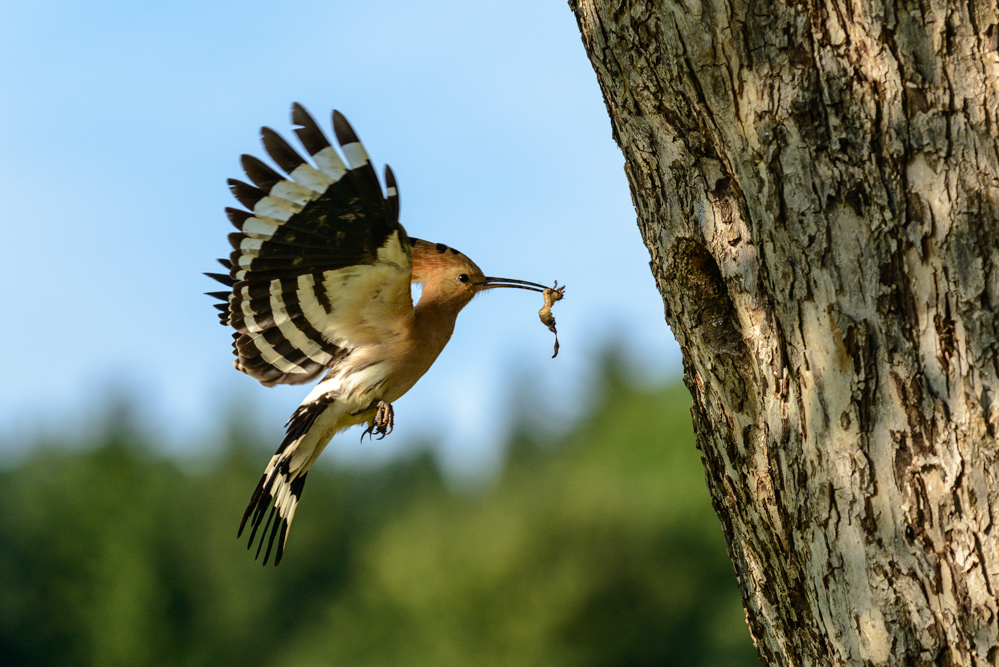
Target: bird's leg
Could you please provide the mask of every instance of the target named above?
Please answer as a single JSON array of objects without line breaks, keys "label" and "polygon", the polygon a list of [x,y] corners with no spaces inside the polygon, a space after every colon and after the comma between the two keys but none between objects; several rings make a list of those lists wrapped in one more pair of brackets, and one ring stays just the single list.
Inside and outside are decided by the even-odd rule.
[{"label": "bird's leg", "polygon": [[391,404],[383,400],[379,400],[368,408],[370,409],[376,409],[375,415],[369,423],[367,429],[362,433],[361,440],[366,435],[373,439],[376,433],[379,440],[383,439],[386,435],[392,432],[394,425],[394,410]]}]

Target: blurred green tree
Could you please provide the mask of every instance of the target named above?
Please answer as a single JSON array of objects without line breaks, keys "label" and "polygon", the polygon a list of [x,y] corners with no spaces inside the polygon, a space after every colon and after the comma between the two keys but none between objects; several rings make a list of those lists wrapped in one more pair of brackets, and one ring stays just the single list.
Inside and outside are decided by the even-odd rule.
[{"label": "blurred green tree", "polygon": [[477,493],[453,493],[428,453],[369,473],[319,467],[310,477],[309,500],[297,517],[288,557],[279,569],[259,567],[234,540],[236,522],[259,473],[261,443],[234,419],[223,454],[213,461],[194,466],[160,456],[126,418],[116,416],[93,442],[77,448],[38,448],[25,462],[0,472],[0,660],[3,665],[425,665],[649,665],[720,666],[757,664],[729,562],[709,500],[690,425],[688,393],[680,386],[651,391],[631,387],[612,366],[605,375],[599,399],[583,422],[555,441],[524,424],[512,438],[502,474]]}]

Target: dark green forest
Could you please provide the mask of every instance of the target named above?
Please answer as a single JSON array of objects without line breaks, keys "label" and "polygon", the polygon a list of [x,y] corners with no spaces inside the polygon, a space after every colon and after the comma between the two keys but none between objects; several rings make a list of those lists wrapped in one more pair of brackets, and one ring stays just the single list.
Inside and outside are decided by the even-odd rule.
[{"label": "dark green forest", "polygon": [[0,469],[0,664],[24,666],[414,665],[427,666],[758,666],[717,520],[711,508],[690,425],[689,396],[681,384],[652,390],[633,387],[611,366],[588,415],[565,434],[541,437],[526,413],[509,442],[503,470],[481,489],[457,491],[443,478],[430,454],[415,456],[372,471],[319,465],[311,474],[280,568],[261,567],[234,536],[244,505],[274,447],[235,418],[220,452],[197,462],[169,457],[124,415],[109,419],[99,435],[82,444],[38,443],[21,462]]}]

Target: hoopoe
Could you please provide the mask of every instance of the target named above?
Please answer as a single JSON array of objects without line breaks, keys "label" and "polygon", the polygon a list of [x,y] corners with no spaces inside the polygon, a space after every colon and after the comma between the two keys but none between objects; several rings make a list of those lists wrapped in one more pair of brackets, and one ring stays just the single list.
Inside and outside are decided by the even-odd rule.
[{"label": "hoopoe", "polygon": [[[297,103],[291,107],[295,133],[313,160],[311,164],[271,128],[261,128],[262,144],[286,177],[249,154],[241,157],[242,167],[254,185],[230,178],[228,184],[235,198],[247,209],[227,208],[228,218],[239,231],[228,237],[233,250],[228,260],[220,259],[228,274],[206,274],[232,289],[208,294],[223,301],[217,305],[223,325],[234,327],[234,367],[266,385],[305,383],[327,372],[287,421],[285,437],[267,465],[242,518],[237,538],[250,523],[249,549],[261,531],[256,558],[266,541],[265,566],[276,543],[274,566],[281,562],[289,530],[310,468],[334,435],[354,425],[368,424],[365,434],[382,438],[394,428],[392,403],[406,393],[431,366],[451,337],[458,313],[481,291],[504,287],[544,292],[543,284],[486,276],[470,258],[450,247],[408,236],[399,221],[399,195],[393,171],[385,166],[386,197],[364,147],[343,115],[333,110],[333,128],[346,165],[308,112]],[[422,283],[422,296],[414,307],[410,283]]]}]

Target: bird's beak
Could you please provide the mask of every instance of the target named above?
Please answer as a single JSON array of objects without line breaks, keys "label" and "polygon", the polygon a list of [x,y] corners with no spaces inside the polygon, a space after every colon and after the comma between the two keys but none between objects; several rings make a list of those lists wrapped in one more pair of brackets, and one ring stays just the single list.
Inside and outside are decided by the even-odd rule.
[{"label": "bird's beak", "polygon": [[546,286],[531,282],[519,280],[494,277],[487,277],[482,281],[475,283],[479,291],[496,288],[517,288],[538,292],[542,292],[546,289]]}]

